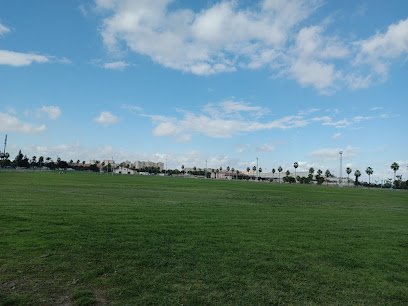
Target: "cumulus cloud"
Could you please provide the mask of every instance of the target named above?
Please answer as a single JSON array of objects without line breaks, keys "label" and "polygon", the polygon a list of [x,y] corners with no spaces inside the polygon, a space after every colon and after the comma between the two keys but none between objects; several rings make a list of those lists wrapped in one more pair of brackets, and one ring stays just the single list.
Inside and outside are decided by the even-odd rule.
[{"label": "cumulus cloud", "polygon": [[343,138],[343,137],[342,133],[337,133],[333,135],[333,139],[335,139],[335,140]]},{"label": "cumulus cloud", "polygon": [[371,68],[373,72],[380,76],[384,80],[387,76],[390,64],[390,60],[400,57],[400,56],[408,54],[408,18],[407,18],[389,26],[385,33],[378,33],[371,37],[365,40],[361,40],[355,43],[359,49],[355,62],[358,65],[367,64]]},{"label": "cumulus cloud", "polygon": [[99,116],[94,119],[94,121],[102,124],[106,127],[113,124],[117,124],[121,121],[117,117],[110,112],[108,111],[102,111]]},{"label": "cumulus cloud", "polygon": [[[408,19],[389,26],[385,33],[378,33],[367,39],[352,41],[327,32],[329,22],[324,20],[313,25],[303,26],[304,21],[311,19],[314,12],[325,3],[319,0],[289,0],[285,1],[267,0],[260,0],[250,7],[241,7],[237,1],[220,0],[209,7],[196,11],[186,8],[173,9],[174,0],[131,1],[127,0],[95,0],[96,8],[103,17],[101,34],[105,45],[110,51],[120,53],[124,50],[129,50],[149,57],[155,62],[170,68],[198,75],[207,75],[234,71],[238,69],[259,69],[267,67],[272,71],[275,77],[284,77],[295,80],[303,87],[313,86],[320,94],[330,94],[345,86],[352,89],[368,88],[379,74],[385,80],[391,60],[407,53]],[[127,63],[121,61],[105,64],[112,69],[124,69]],[[370,66],[369,72],[361,70],[364,65]]]},{"label": "cumulus cloud", "polygon": [[22,53],[5,50],[0,50],[0,65],[8,65],[17,67],[22,66],[26,66],[30,65],[34,62],[41,63],[46,63],[50,61],[50,60],[47,56],[39,55],[31,53]]},{"label": "cumulus cloud", "polygon": [[38,134],[42,132],[46,129],[45,125],[35,125],[30,123],[24,122],[20,120],[16,117],[6,113],[1,113],[0,111],[0,132],[15,132],[25,134]]},{"label": "cumulus cloud", "polygon": [[49,117],[47,118],[54,120],[61,116],[62,113],[59,107],[57,106],[44,106],[36,110],[40,113],[38,114],[45,114]]}]

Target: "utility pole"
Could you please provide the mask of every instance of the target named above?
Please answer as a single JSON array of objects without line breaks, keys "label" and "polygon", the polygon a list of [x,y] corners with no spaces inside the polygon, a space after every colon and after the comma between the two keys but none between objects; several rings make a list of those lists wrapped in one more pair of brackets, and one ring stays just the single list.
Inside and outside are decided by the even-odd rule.
[{"label": "utility pole", "polygon": [[6,133],[4,145],[4,149],[3,154],[7,153],[6,152],[7,139],[7,135]]},{"label": "utility pole", "polygon": [[342,157],[343,151],[341,151],[339,152],[340,156],[340,164],[339,179],[339,186],[343,185],[342,184],[341,182],[342,174]]},{"label": "utility pole", "polygon": [[256,169],[257,175],[257,181],[259,181],[259,177],[258,164],[258,157],[256,158],[257,160],[257,165]]}]

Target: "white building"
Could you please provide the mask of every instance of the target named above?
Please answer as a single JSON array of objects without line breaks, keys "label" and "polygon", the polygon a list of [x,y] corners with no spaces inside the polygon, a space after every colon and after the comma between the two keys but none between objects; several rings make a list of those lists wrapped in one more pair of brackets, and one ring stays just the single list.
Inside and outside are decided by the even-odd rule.
[{"label": "white building", "polygon": [[114,171],[115,174],[119,174],[134,175],[136,172],[135,171],[128,168],[119,168]]}]

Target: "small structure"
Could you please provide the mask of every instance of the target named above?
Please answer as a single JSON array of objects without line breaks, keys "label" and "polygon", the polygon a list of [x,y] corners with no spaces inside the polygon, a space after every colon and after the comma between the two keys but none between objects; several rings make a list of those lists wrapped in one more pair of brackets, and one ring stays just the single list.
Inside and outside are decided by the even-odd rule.
[{"label": "small structure", "polygon": [[127,168],[119,168],[114,171],[115,174],[119,174],[134,175],[135,173],[135,171],[131,169]]}]

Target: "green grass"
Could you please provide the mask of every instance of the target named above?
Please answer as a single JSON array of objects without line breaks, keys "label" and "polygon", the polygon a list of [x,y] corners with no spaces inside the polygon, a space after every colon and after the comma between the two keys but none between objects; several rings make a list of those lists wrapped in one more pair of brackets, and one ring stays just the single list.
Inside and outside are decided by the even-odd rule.
[{"label": "green grass", "polygon": [[100,305],[107,304],[126,305],[169,304],[202,305],[326,304],[408,305],[408,193],[388,190],[368,190],[247,182],[200,180],[165,177],[115,176],[74,173],[63,175],[56,173],[0,173],[0,305]]}]

